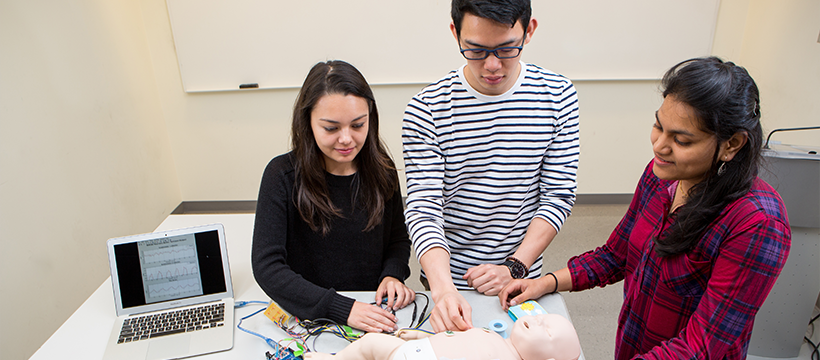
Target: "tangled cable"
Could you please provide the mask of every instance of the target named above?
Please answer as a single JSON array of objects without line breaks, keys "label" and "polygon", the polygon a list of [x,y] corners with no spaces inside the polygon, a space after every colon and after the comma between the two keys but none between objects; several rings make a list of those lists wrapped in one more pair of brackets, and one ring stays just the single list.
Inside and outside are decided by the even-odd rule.
[{"label": "tangled cable", "polygon": [[[362,337],[363,334],[346,325],[339,324],[332,320],[322,318],[310,320],[300,320],[294,317],[282,317],[273,321],[275,325],[286,333],[288,336],[278,341],[242,327],[242,321],[254,316],[266,309],[262,308],[240,319],[237,328],[244,332],[261,338],[273,348],[273,352],[266,352],[266,360],[299,360],[304,352],[316,351],[316,341],[323,333],[328,333],[352,343]],[[417,298],[420,294],[426,300],[419,317],[417,302],[414,298],[410,326],[388,334],[395,335],[402,331],[419,331],[431,333],[420,328],[429,318],[431,314],[427,313],[430,302],[429,297],[423,293],[416,293]],[[234,305],[237,308],[253,304],[270,305],[270,302],[256,301],[239,301]],[[371,303],[384,308],[386,301],[379,304]],[[310,340],[311,346],[307,345]]]}]

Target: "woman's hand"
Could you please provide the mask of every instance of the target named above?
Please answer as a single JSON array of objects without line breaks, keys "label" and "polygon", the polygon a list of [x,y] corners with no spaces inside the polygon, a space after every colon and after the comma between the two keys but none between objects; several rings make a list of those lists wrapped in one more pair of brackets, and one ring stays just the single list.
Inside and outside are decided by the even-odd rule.
[{"label": "woman's hand", "polygon": [[400,281],[394,277],[386,276],[381,282],[376,292],[375,303],[380,305],[385,296],[387,299],[386,308],[396,310],[403,308],[411,303],[415,300],[415,292]]},{"label": "woman's hand", "polygon": [[519,279],[513,280],[502,289],[498,295],[504,311],[508,310],[510,306],[514,306],[527,300],[539,298],[544,295],[550,290],[554,288],[554,282],[552,277],[548,276],[537,279]]},{"label": "woman's hand", "polygon": [[356,301],[351,310],[346,323],[350,326],[368,332],[391,332],[397,330],[397,318],[392,314],[378,306]]}]

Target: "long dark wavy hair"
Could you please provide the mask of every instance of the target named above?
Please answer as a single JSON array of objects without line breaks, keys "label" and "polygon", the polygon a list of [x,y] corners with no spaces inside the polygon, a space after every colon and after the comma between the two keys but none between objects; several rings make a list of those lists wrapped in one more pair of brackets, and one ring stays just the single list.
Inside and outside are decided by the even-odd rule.
[{"label": "long dark wavy hair", "polygon": [[355,67],[344,61],[333,60],[315,64],[308,74],[300,90],[294,106],[291,135],[296,175],[294,190],[294,201],[302,219],[314,230],[326,235],[330,230],[331,218],[342,216],[341,211],[331,201],[328,194],[324,157],[315,140],[311,124],[311,114],[316,103],[324,96],[333,94],[352,95],[365,99],[369,107],[368,134],[361,150],[354,160],[357,170],[354,180],[354,206],[359,205],[368,211],[368,222],[364,231],[370,231],[382,221],[385,202],[392,198],[399,185],[395,166],[379,136],[379,126],[378,113],[372,91],[364,77]]},{"label": "long dark wavy hair", "polygon": [[[678,100],[690,106],[699,120],[700,130],[715,135],[717,143],[710,168],[702,181],[692,187],[688,192],[688,201],[678,209],[676,221],[665,237],[655,239],[657,253],[662,256],[670,256],[687,252],[694,248],[710,225],[727,205],[748,192],[757,176],[761,158],[763,136],[760,119],[759,91],[753,79],[744,68],[715,57],[689,59],[676,65],[666,72],[662,80],[663,98],[672,95]],[[737,133],[746,132],[747,141],[730,162],[725,163],[718,158],[718,147]],[[725,171],[717,173],[722,164]]]}]

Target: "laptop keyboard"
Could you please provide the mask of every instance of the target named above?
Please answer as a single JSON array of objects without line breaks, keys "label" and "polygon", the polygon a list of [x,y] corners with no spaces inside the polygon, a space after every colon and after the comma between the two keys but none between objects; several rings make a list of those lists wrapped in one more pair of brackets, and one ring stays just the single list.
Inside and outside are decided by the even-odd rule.
[{"label": "laptop keyboard", "polygon": [[118,344],[154,338],[162,336],[202,330],[224,326],[224,319],[225,303],[214,304],[166,312],[125,318],[118,340]]}]

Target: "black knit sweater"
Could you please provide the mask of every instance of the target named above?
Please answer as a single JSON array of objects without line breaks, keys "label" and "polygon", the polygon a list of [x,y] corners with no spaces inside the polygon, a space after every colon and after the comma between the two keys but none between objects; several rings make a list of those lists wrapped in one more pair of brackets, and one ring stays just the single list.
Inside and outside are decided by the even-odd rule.
[{"label": "black knit sweater", "polygon": [[354,302],[352,298],[340,295],[335,291],[375,291],[384,276],[391,276],[403,281],[410,275],[408,264],[410,247],[404,219],[401,195],[398,190],[386,203],[382,222],[372,230],[364,232],[368,216],[363,207],[352,205],[353,186],[357,176],[337,176],[326,173],[329,195],[334,205],[342,211],[343,217],[332,219],[330,232],[325,236],[312,230],[301,218],[293,200],[293,191],[295,176],[291,152],[274,158],[267,166],[263,175],[258,198],[252,249],[252,265],[255,278],[262,289],[282,308],[300,319],[326,318],[345,325]]}]

